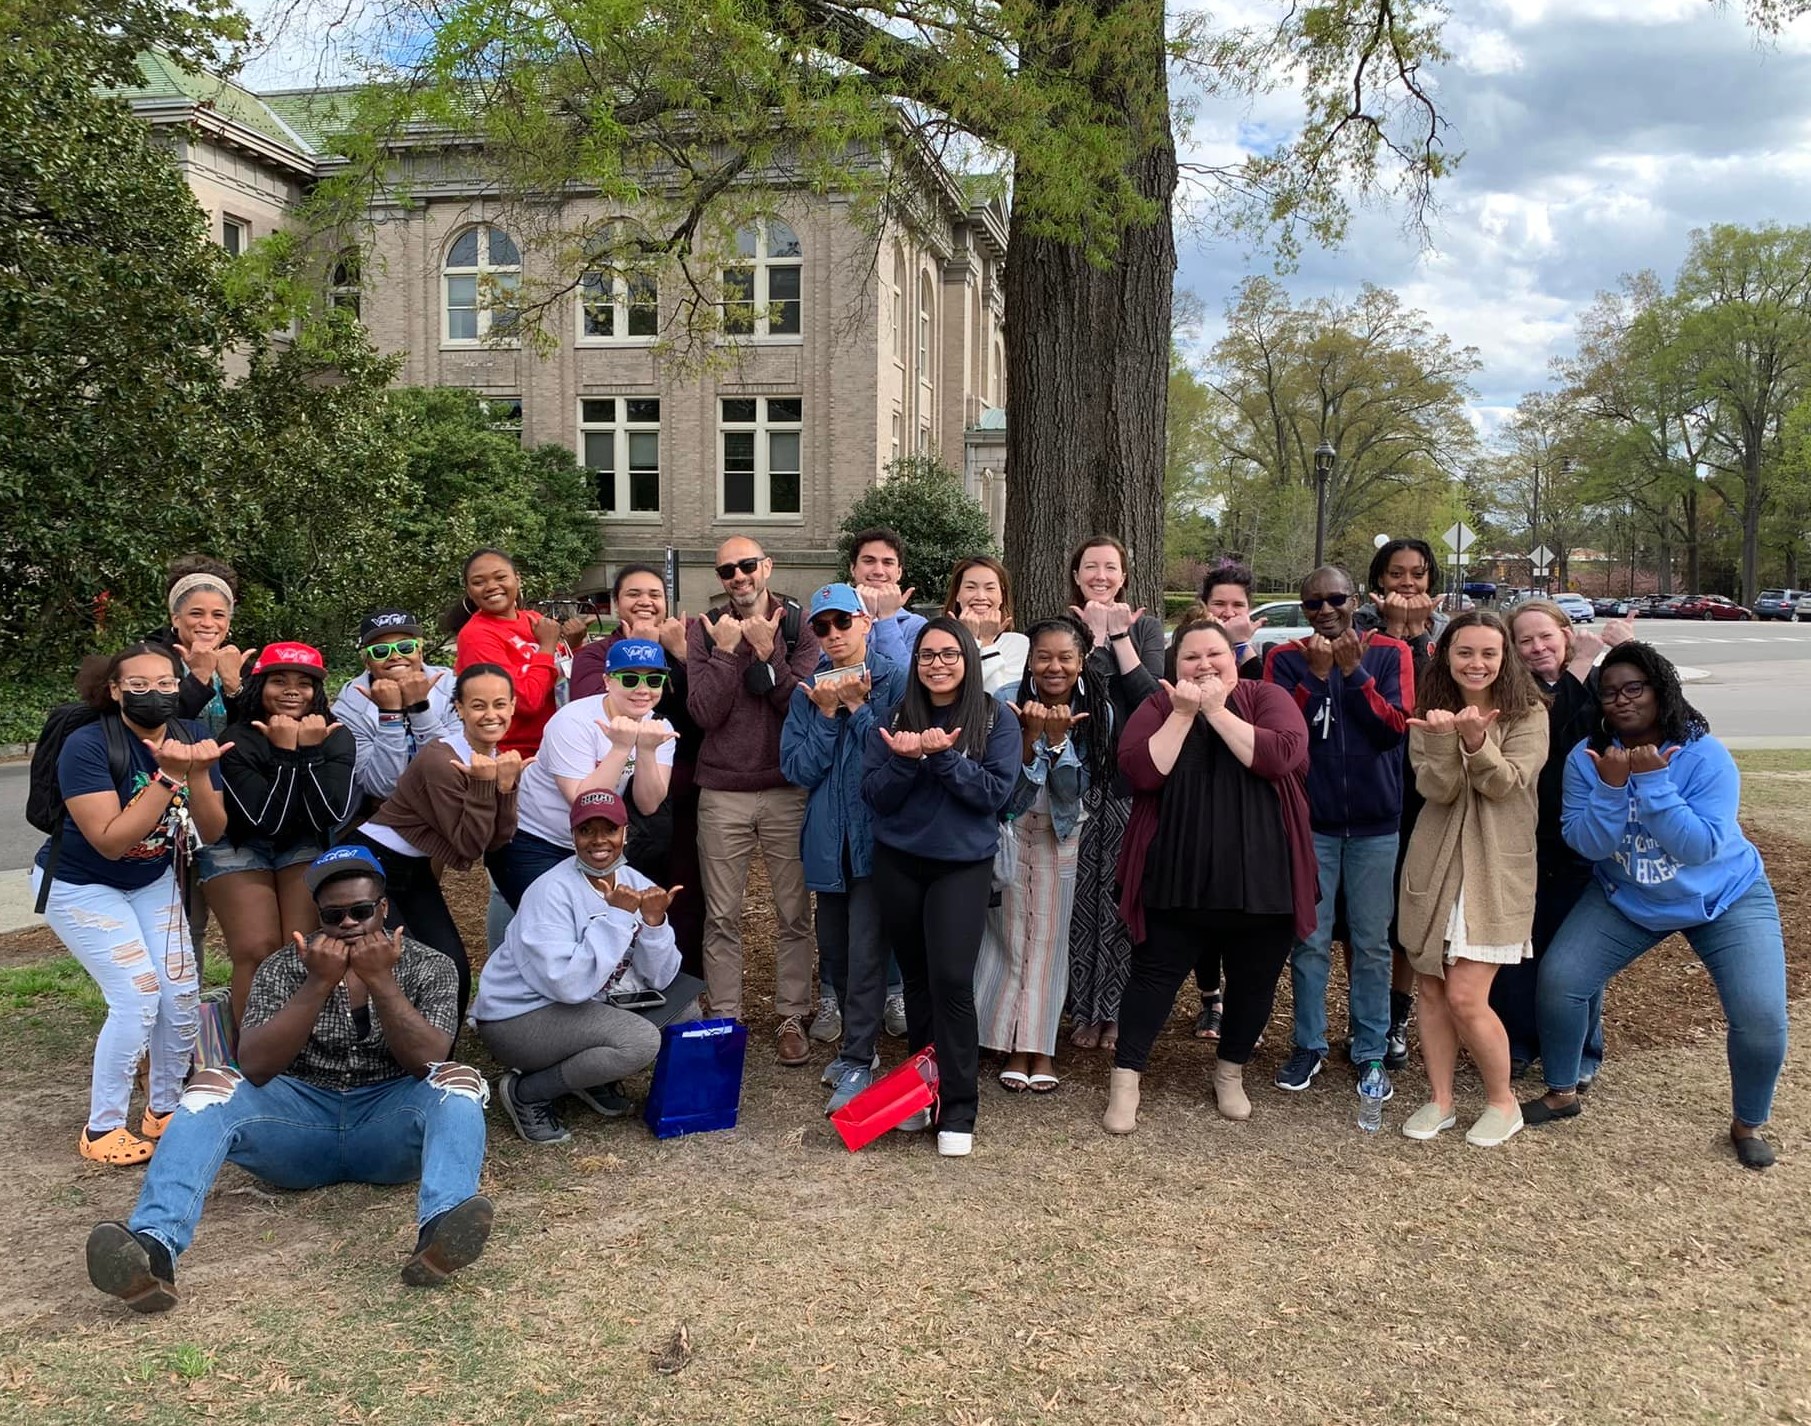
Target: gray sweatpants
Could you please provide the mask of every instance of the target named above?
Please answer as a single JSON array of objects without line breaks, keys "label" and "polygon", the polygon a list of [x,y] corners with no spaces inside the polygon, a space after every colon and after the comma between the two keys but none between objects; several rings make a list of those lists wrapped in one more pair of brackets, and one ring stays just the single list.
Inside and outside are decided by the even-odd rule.
[{"label": "gray sweatpants", "polygon": [[[596,1001],[576,1005],[554,1004],[509,1019],[476,1023],[477,1033],[496,1061],[523,1074],[514,1092],[524,1102],[546,1102],[571,1091],[613,1084],[653,1064],[661,1045],[661,1031],[641,1014]],[[674,1020],[697,1019],[695,1004]]]}]

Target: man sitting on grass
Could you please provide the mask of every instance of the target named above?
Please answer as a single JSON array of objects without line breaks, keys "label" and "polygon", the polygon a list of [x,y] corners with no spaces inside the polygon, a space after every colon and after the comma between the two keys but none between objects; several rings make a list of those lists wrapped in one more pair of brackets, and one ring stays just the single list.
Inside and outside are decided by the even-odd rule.
[{"label": "man sitting on grass", "polygon": [[89,1235],[85,1254],[92,1283],[142,1313],[164,1311],[177,1304],[174,1261],[188,1246],[219,1168],[228,1159],[272,1185],[296,1191],[343,1182],[394,1184],[420,1180],[418,1241],[400,1276],[410,1286],[432,1286],[479,1257],[492,1225],[493,1205],[476,1191],[484,1154],[487,1084],[476,1069],[448,1061],[457,1025],[457,975],[450,959],[398,931],[384,933],[386,881],[379,861],[362,846],[340,846],[314,860],[304,878],[320,912],[321,930],[273,953],[258,967],[241,1025],[237,1069],[202,1069],[195,1074],[162,1138],[129,1223],[102,1222]]}]

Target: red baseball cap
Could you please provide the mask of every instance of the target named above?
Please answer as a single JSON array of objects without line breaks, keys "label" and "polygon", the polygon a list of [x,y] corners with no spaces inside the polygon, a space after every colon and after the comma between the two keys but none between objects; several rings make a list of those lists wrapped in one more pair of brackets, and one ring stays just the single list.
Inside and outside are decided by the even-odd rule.
[{"label": "red baseball cap", "polygon": [[325,669],[323,656],[315,647],[299,642],[280,642],[264,646],[251,670],[253,676],[281,669],[299,670],[324,681]]},{"label": "red baseball cap", "polygon": [[614,791],[600,789],[583,792],[573,803],[570,814],[570,825],[574,829],[589,821],[601,818],[619,827],[627,826],[628,819],[627,809],[619,796]]}]

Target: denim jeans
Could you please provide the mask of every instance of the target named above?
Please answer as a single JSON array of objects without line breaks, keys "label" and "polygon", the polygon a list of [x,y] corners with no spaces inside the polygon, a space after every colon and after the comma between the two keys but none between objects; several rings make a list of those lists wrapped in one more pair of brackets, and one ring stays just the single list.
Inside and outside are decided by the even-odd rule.
[{"label": "denim jeans", "polygon": [[[1539,968],[1563,923],[1593,878],[1588,865],[1567,854],[1553,855],[1541,848],[1532,936],[1533,958],[1514,965],[1501,965],[1491,985],[1490,1004],[1502,1021],[1509,1038],[1512,1059],[1531,1063],[1542,1058],[1538,1024],[1537,991]],[[1594,996],[1589,1008],[1590,1029],[1585,1042],[1580,1065],[1580,1075],[1595,1079],[1604,1060],[1603,995]]]},{"label": "denim jeans", "polygon": [[507,903],[512,915],[519,907],[522,896],[535,879],[574,856],[572,848],[560,846],[519,830],[511,841],[487,853],[485,863],[493,885]]},{"label": "denim jeans", "polygon": [[282,1074],[259,1087],[230,1070],[218,1072],[230,1087],[198,1078],[183,1097],[158,1146],[128,1227],[153,1234],[176,1256],[188,1248],[209,1190],[227,1159],[276,1187],[300,1191],[342,1182],[398,1184],[419,1180],[418,1223],[424,1223],[476,1193],[486,1142],[483,1096],[461,1082],[442,1087],[434,1081],[440,1072],[464,1066],[437,1066],[426,1080],[407,1077],[341,1092],[325,1089]]},{"label": "denim jeans", "polygon": [[[1782,935],[1775,896],[1764,876],[1714,920],[1682,931],[1714,982],[1728,1022],[1727,1043],[1734,1117],[1750,1127],[1766,1123],[1787,1044],[1786,978]],[[1638,926],[1611,906],[1600,886],[1595,883],[1584,892],[1541,963],[1537,993],[1544,1077],[1549,1088],[1567,1090],[1577,1084],[1591,1001],[1615,975],[1667,936]]]},{"label": "denim jeans", "polygon": [[1291,957],[1295,1046],[1325,1054],[1328,1049],[1326,1000],[1335,903],[1342,884],[1353,957],[1348,999],[1353,1061],[1357,1064],[1384,1058],[1390,1014],[1391,949],[1389,932],[1394,906],[1393,884],[1399,841],[1397,834],[1343,838],[1315,832],[1313,838],[1319,872],[1316,930],[1305,940],[1296,943]]}]

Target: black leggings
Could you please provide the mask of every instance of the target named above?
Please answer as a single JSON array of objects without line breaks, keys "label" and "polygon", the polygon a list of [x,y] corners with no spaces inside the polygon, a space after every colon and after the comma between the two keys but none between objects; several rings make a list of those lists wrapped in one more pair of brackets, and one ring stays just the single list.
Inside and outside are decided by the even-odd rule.
[{"label": "black leggings", "polygon": [[1209,950],[1222,962],[1225,976],[1224,1010],[1217,1058],[1233,1065],[1247,1062],[1272,1013],[1276,986],[1294,942],[1293,918],[1288,915],[1253,915],[1241,912],[1146,909],[1146,938],[1134,947],[1130,975],[1122,1003],[1114,1067],[1142,1072],[1146,1067],[1152,1045],[1172,1012],[1178,990]]},{"label": "black leggings", "polygon": [[471,970],[464,943],[445,900],[430,857],[412,857],[377,842],[357,829],[345,839],[371,850],[384,867],[389,908],[386,925],[389,930],[402,926],[411,937],[446,955],[454,963],[458,978],[458,1025],[462,1027],[471,991]]},{"label": "black leggings", "polygon": [[922,857],[875,843],[873,882],[879,910],[902,974],[909,1048],[915,1052],[934,1042],[939,1070],[939,1129],[955,1132],[973,1132],[978,1104],[979,1036],[974,990],[975,967],[991,890],[993,860],[951,861]]}]

